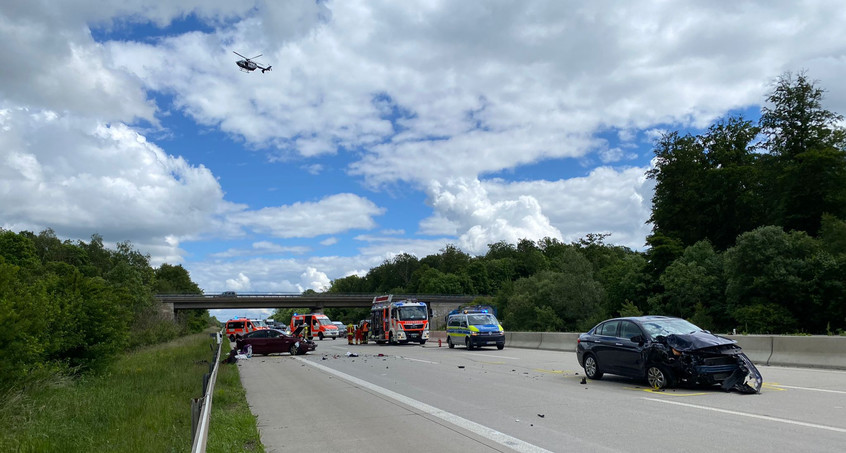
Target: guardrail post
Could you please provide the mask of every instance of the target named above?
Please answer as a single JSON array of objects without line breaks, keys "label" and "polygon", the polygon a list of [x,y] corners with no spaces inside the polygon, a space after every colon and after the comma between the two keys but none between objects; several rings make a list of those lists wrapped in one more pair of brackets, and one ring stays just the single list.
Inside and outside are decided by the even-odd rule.
[{"label": "guardrail post", "polygon": [[204,397],[199,398],[192,398],[191,403],[192,428],[191,433],[192,444],[193,444],[196,436],[197,427],[200,419]]}]

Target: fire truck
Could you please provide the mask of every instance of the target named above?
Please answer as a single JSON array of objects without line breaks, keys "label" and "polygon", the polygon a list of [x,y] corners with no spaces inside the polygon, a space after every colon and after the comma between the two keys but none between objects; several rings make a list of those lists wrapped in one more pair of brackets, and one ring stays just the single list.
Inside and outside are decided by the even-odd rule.
[{"label": "fire truck", "polygon": [[426,304],[415,299],[392,301],[393,295],[375,296],[371,310],[369,333],[370,337],[380,344],[388,343],[393,344],[399,343],[403,344],[413,341],[424,345],[429,337],[429,310]]}]

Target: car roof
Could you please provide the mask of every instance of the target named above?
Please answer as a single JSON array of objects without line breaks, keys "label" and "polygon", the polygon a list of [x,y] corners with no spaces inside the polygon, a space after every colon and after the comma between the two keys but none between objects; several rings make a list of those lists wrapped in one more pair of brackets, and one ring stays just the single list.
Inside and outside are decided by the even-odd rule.
[{"label": "car roof", "polygon": [[640,322],[652,321],[661,320],[672,320],[681,319],[681,318],[665,316],[655,315],[645,315],[647,316],[626,317],[610,318],[606,320],[602,321],[603,322],[615,320],[628,320]]}]

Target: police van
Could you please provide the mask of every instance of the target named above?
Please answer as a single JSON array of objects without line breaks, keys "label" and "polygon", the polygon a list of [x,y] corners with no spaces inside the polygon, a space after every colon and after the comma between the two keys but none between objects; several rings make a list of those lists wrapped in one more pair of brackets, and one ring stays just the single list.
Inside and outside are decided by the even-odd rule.
[{"label": "police van", "polygon": [[496,345],[497,349],[503,349],[505,345],[505,332],[494,314],[486,310],[464,310],[458,313],[451,314],[447,320],[447,343],[449,348],[454,348],[456,344],[464,344],[467,349],[479,348],[483,346]]}]

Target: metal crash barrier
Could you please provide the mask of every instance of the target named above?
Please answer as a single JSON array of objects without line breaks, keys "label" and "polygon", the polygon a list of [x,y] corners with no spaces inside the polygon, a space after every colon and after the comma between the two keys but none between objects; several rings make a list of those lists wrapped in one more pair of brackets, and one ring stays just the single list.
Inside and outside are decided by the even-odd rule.
[{"label": "metal crash barrier", "polygon": [[216,337],[217,349],[214,353],[214,357],[209,366],[209,373],[206,373],[203,378],[203,397],[192,399],[192,453],[205,452],[207,444],[213,393],[220,362],[220,356],[222,345],[222,336],[220,331],[213,335]]}]

